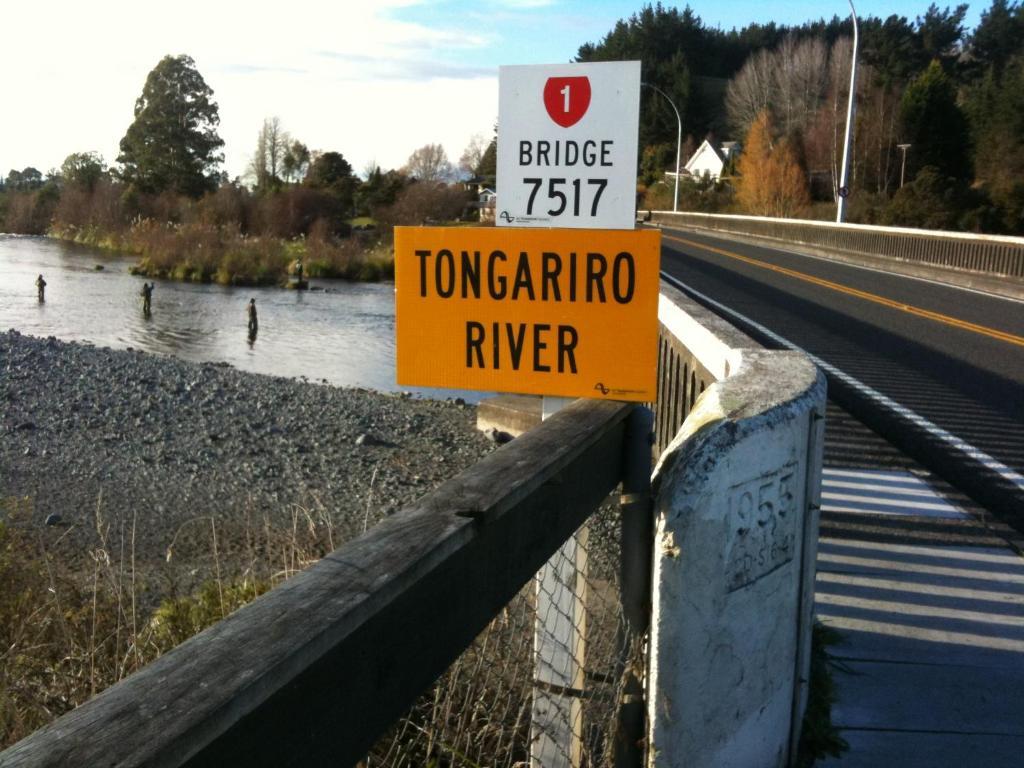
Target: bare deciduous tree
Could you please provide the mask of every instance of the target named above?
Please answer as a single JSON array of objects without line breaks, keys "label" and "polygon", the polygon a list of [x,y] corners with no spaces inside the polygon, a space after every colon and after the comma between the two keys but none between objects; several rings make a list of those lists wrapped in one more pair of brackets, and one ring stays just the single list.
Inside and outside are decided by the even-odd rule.
[{"label": "bare deciduous tree", "polygon": [[726,105],[728,124],[736,136],[745,135],[760,113],[771,108],[773,82],[771,53],[765,48],[749,56],[741,71],[728,84],[726,94]]},{"label": "bare deciduous tree", "polygon": [[289,147],[290,138],[286,132],[282,129],[280,119],[275,116],[265,119],[258,136],[256,149],[250,162],[249,173],[258,189],[264,189],[279,182],[283,168],[283,161]]},{"label": "bare deciduous tree", "polygon": [[451,221],[458,218],[462,213],[471,199],[469,193],[459,187],[425,183],[411,184],[399,193],[394,204],[379,212],[378,216],[381,223],[388,225],[421,225],[433,222]]},{"label": "bare deciduous tree", "polygon": [[412,152],[403,170],[409,175],[421,181],[436,182],[446,182],[452,179],[454,171],[442,145],[438,144],[428,144]]},{"label": "bare deciduous tree", "polygon": [[473,135],[470,139],[469,143],[461,155],[458,166],[460,171],[468,177],[474,176],[487,149],[488,141],[479,133]]},{"label": "bare deciduous tree", "polygon": [[772,74],[776,97],[776,113],[782,132],[788,136],[797,135],[806,125],[810,116],[815,112],[825,95],[827,80],[828,51],[824,42],[818,38],[811,38],[798,41],[790,35],[774,51],[772,57]]},{"label": "bare deciduous tree", "polygon": [[774,50],[763,49],[751,55],[738,74],[729,83],[726,94],[726,106],[729,125],[736,135],[745,135],[759,113],[766,109],[770,111],[783,133],[791,136],[800,132],[808,123],[811,115],[817,110],[826,93],[828,53],[825,43],[817,38],[799,40],[790,35]]}]

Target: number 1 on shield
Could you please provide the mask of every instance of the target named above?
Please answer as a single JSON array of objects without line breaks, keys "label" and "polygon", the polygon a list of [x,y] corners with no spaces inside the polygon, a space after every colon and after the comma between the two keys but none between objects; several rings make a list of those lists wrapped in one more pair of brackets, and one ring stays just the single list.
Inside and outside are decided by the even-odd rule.
[{"label": "number 1 on shield", "polygon": [[570,87],[567,83],[559,92],[564,96],[564,112],[568,113],[570,109]]}]

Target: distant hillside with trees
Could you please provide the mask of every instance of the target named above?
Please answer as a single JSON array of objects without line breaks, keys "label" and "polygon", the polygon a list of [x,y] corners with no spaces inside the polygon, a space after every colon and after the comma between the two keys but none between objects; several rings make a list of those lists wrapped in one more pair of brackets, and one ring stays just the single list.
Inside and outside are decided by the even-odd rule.
[{"label": "distant hillside with trees", "polygon": [[[973,32],[963,26],[968,5],[941,8],[932,4],[913,20],[900,16],[859,18],[858,88],[848,217],[850,221],[1024,235],[1024,7],[1017,1],[993,0]],[[684,182],[680,200],[685,209],[759,213],[767,199],[807,200],[778,208],[792,215],[832,218],[838,183],[852,50],[852,21],[838,16],[789,27],[772,23],[725,31],[706,26],[692,9],[668,8],[658,2],[619,22],[602,40],[580,46],[577,61],[641,60],[643,81],[665,92],[681,110],[685,142],[683,162],[706,137],[716,146],[726,139],[738,140],[744,148],[740,163],[727,167],[724,181],[692,179]],[[646,207],[672,207],[664,172],[674,171],[677,123],[668,101],[651,88],[641,88],[640,181]]]}]

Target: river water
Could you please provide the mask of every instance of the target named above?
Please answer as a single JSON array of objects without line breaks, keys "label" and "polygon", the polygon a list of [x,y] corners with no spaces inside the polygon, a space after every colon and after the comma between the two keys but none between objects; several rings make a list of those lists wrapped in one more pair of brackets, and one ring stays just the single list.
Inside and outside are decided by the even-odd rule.
[{"label": "river water", "polygon": [[[195,362],[226,362],[241,370],[382,391],[409,390],[426,397],[460,397],[476,402],[482,393],[400,387],[395,383],[394,283],[353,283],[337,280],[311,281],[311,291],[294,291],[277,288],[239,288],[156,280],[150,317],[144,317],[140,292],[145,279],[128,274],[134,259],[51,239],[0,234],[0,330],[14,329],[29,335],[87,342],[113,348],[133,348]],[[259,333],[251,342],[247,330],[247,304],[255,297],[259,318]],[[47,283],[44,303],[37,302],[35,279],[41,273]]]}]

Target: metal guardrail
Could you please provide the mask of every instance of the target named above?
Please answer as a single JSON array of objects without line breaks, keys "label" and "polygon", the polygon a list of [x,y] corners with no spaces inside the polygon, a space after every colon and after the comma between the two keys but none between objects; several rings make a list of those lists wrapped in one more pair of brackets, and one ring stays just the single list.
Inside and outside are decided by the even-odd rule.
[{"label": "metal guardrail", "polygon": [[905,262],[961,270],[988,275],[1024,278],[1024,238],[850,224],[837,224],[828,222],[698,213],[679,213],[654,211],[651,218],[652,223],[679,224],[735,234],[766,238],[830,251],[901,260]]}]

